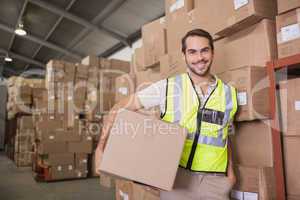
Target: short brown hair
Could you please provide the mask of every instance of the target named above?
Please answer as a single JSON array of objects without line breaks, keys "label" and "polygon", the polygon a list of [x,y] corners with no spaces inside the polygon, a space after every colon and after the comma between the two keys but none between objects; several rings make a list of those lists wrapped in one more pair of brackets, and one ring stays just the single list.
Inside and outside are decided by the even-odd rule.
[{"label": "short brown hair", "polygon": [[186,34],[182,39],[181,44],[182,42],[182,51],[185,55],[186,45],[186,39],[191,36],[195,36],[204,37],[208,39],[209,40],[209,44],[213,52],[214,50],[213,39],[211,35],[206,31],[202,29],[194,29],[190,31],[186,33]]}]

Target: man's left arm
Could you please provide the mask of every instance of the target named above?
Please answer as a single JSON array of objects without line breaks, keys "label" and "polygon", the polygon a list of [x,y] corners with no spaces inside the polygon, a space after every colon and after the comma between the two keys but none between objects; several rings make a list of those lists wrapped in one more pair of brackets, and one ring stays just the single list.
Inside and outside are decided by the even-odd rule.
[{"label": "man's left arm", "polygon": [[230,180],[231,180],[232,184],[235,184],[236,182],[236,177],[234,171],[233,157],[233,153],[232,148],[233,150],[232,144],[233,146],[232,140],[233,136],[234,138],[235,130],[233,122],[230,122],[229,128],[228,139],[228,168],[227,175]]}]

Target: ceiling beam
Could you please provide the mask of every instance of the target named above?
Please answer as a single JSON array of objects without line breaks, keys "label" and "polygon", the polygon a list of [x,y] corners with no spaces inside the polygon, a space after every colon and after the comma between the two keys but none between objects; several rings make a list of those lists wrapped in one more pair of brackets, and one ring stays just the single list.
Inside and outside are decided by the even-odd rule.
[{"label": "ceiling beam", "polygon": [[[39,38],[28,34],[24,36],[22,36],[22,37],[29,40],[47,47],[54,50],[61,52],[74,58],[78,60],[80,60],[82,56],[77,54],[73,53],[66,49],[52,43]],[[14,28],[12,28],[6,25],[0,23],[0,29],[1,29],[8,32],[12,33],[14,32]]]},{"label": "ceiling beam", "polygon": [[[126,47],[121,43],[119,43],[115,45],[108,49],[102,53],[98,55],[98,57],[102,57],[106,58],[110,56],[116,52],[121,50]],[[142,36],[141,29],[139,29],[139,30],[130,35],[128,38],[131,43],[133,43],[139,39],[143,37]],[[159,16],[154,19],[153,20],[153,21],[158,19],[164,16],[165,15],[163,12],[163,14]]]},{"label": "ceiling beam", "polygon": [[[92,23],[95,24],[100,24],[113,13],[119,8],[127,1],[125,0],[112,0],[97,16],[93,18]],[[88,36],[91,32],[91,30],[87,28],[86,28],[80,32],[71,42],[69,46],[68,44],[68,49],[72,50],[72,49],[76,47],[76,46],[79,42],[84,40],[84,38]],[[61,58],[63,55],[60,56],[60,57]],[[123,44],[122,42],[121,44]]]},{"label": "ceiling beam", "polygon": [[86,27],[95,31],[103,32],[116,39],[120,41],[127,46],[128,46],[132,45],[128,42],[127,38],[114,31],[102,26],[98,27],[98,26],[82,18],[70,13],[70,12],[65,11],[65,10],[48,3],[46,1],[36,0],[29,0],[29,2],[30,2],[59,15],[69,19],[70,20],[82,25]]},{"label": "ceiling beam", "polygon": [[[106,58],[110,56],[116,52],[121,50],[126,47],[121,43],[119,43],[115,45],[105,51],[99,55],[98,56],[98,57],[102,57]],[[141,38],[141,30],[139,30],[129,36],[129,39],[131,42],[132,43],[136,41]]]},{"label": "ceiling beam", "polygon": [[[63,16],[60,16],[58,20],[56,22],[52,27],[50,31],[48,33],[44,39],[46,42],[49,39],[52,34],[56,29],[58,25],[59,25],[63,18]],[[32,59],[34,59],[39,52],[43,46],[44,45],[40,45],[36,50],[32,56]],[[65,9],[68,10],[70,9],[77,0],[71,0],[69,4],[67,5]],[[28,64],[25,66],[25,70],[27,69],[29,65]]]},{"label": "ceiling beam", "polygon": [[[17,28],[19,24],[22,19],[24,12],[25,12],[28,1],[29,0],[24,0],[23,4],[18,17],[16,22],[15,29]],[[15,37],[15,33],[13,33],[9,44],[8,49],[9,50],[11,49],[14,42]]]},{"label": "ceiling beam", "polygon": [[9,51],[8,51],[4,49],[0,48],[0,53],[9,54],[10,57],[21,60],[25,62],[33,64],[38,66],[45,67],[45,64],[41,62],[35,60],[31,58],[26,57],[22,55]]}]

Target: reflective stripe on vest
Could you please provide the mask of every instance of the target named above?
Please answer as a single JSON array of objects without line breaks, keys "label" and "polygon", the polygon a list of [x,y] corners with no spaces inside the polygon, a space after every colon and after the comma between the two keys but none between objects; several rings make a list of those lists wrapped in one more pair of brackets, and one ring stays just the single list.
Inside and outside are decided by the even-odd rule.
[{"label": "reflective stripe on vest", "polygon": [[[208,169],[205,168],[203,162],[198,162],[202,158],[195,158],[199,164],[192,165],[193,170],[200,171],[225,171],[227,163],[227,155],[225,160],[225,150],[227,154],[227,151],[228,122],[233,119],[233,117],[237,109],[236,94],[235,89],[228,85],[217,79],[217,85],[215,89],[207,100],[204,107],[199,109],[199,100],[192,82],[187,73],[175,76],[168,79],[166,109],[166,113],[162,115],[162,119],[169,122],[177,123],[188,129],[189,133],[187,135],[186,146],[182,158],[184,167],[186,167],[187,157],[187,152],[191,152],[191,142],[194,141],[197,130],[200,127],[196,151],[206,151],[205,148],[207,148],[207,153],[212,147],[217,153],[220,149],[221,154],[210,158],[211,162],[216,162],[217,156],[221,156],[223,160],[221,169],[217,167],[212,167]],[[201,121],[198,128],[197,126],[197,117],[198,111],[201,111]],[[223,149],[221,152],[220,148]]]}]

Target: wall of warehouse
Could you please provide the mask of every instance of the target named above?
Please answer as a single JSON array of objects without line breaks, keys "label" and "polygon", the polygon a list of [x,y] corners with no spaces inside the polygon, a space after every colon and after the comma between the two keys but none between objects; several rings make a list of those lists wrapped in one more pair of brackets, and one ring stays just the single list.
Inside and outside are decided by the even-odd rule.
[{"label": "wall of warehouse", "polygon": [[137,41],[133,43],[132,48],[126,47],[118,51],[109,57],[110,60],[112,58],[126,61],[131,61],[131,57],[134,52],[135,49],[141,47],[142,45],[142,39],[141,39],[137,40]]}]

